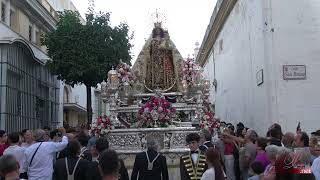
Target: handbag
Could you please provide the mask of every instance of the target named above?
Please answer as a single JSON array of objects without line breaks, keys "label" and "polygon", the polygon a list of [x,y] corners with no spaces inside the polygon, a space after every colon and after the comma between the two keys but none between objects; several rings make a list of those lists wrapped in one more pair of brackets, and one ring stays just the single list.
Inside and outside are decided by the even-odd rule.
[{"label": "handbag", "polygon": [[42,143],[42,141],[39,146],[37,148],[32,157],[26,172],[20,174],[20,178],[22,179],[26,179],[27,180],[28,178],[27,172],[29,167],[30,167],[35,156],[35,155],[37,152]]}]

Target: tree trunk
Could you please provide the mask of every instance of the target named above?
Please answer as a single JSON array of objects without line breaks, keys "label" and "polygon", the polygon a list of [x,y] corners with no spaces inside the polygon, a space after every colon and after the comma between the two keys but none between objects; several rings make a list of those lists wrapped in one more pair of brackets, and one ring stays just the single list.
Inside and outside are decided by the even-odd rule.
[{"label": "tree trunk", "polygon": [[91,91],[91,86],[87,85],[84,86],[86,86],[87,98],[87,124],[89,128],[92,122],[92,106]]}]

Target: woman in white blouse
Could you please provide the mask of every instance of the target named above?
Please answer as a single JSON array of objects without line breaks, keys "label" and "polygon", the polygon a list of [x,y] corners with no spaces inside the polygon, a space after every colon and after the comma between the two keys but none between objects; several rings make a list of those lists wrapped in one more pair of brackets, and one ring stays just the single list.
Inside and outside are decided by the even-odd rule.
[{"label": "woman in white blouse", "polygon": [[218,150],[214,148],[208,148],[205,154],[206,158],[206,161],[208,165],[208,169],[206,170],[202,176],[201,180],[224,180],[224,177],[221,163],[220,159],[220,155]]}]

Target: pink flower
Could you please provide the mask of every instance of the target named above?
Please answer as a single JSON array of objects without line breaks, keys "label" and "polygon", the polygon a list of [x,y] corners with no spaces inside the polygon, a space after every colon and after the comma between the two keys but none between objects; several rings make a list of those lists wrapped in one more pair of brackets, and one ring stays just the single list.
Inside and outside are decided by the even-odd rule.
[{"label": "pink flower", "polygon": [[163,108],[161,107],[160,108],[159,106],[158,111],[160,114],[163,110]]},{"label": "pink flower", "polygon": [[149,107],[145,107],[147,108],[144,108],[144,113],[149,113],[150,112],[150,108]]}]

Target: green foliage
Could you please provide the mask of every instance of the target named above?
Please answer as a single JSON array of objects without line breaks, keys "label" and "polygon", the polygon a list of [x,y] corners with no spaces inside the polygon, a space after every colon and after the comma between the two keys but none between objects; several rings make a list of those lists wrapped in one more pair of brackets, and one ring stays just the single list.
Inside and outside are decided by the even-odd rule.
[{"label": "green foliage", "polygon": [[106,79],[107,73],[111,68],[119,63],[120,59],[124,62],[130,64],[131,57],[129,53],[131,48],[129,32],[129,28],[127,24],[121,23],[120,25],[113,27],[110,24],[110,13],[98,13],[96,14],[92,12],[86,15],[86,23],[81,25],[79,12],[68,11],[59,12],[59,21],[57,24],[57,29],[54,31],[46,34],[43,38],[43,43],[48,49],[48,55],[52,60],[47,63],[48,68],[53,74],[57,75],[59,79],[72,86],[76,84],[82,83],[87,86],[94,87],[103,80]]}]

